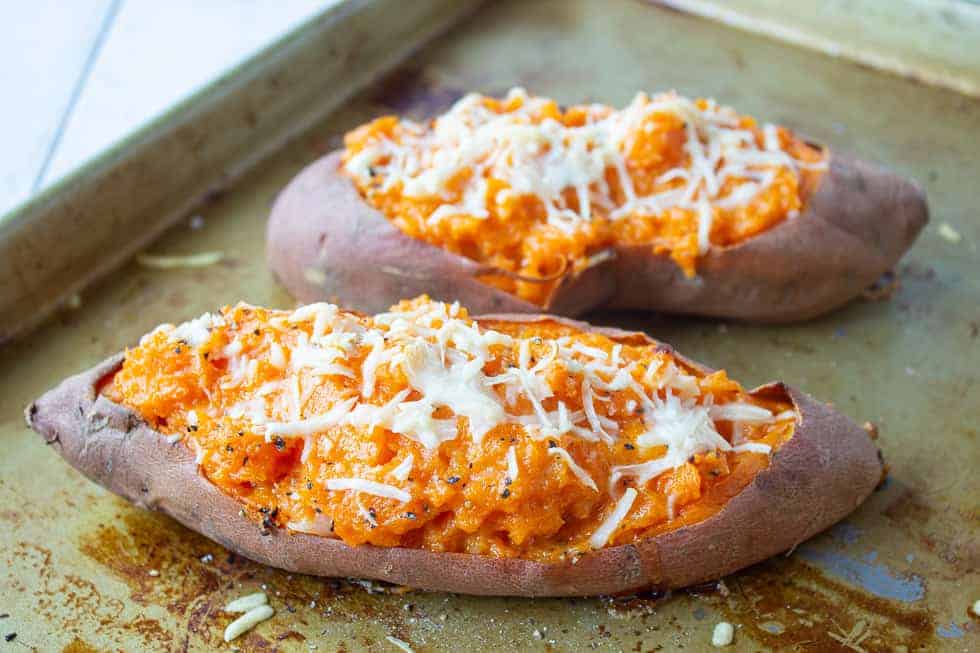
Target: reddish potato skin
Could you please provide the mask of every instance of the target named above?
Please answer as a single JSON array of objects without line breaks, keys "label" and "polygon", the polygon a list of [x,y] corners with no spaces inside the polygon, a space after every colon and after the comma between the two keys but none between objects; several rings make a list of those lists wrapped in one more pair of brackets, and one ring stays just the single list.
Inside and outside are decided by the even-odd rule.
[{"label": "reddish potato skin", "polygon": [[351,180],[339,170],[341,151],[336,151],[306,167],[281,193],[273,207],[267,233],[267,262],[286,288],[303,302],[328,300],[371,313],[383,311],[400,299],[426,293],[438,300],[462,302],[475,313],[501,311],[576,316],[595,309],[629,309],[720,317],[759,322],[780,323],[808,319],[846,304],[896,264],[929,219],[924,193],[914,183],[882,169],[841,154],[830,154],[828,168],[802,214],[732,247],[713,246],[698,263],[698,276],[688,279],[670,257],[653,253],[651,246],[617,246],[612,258],[577,275],[567,275],[545,306],[537,306],[479,282],[475,277],[487,267],[441,248],[407,236],[363,200]]},{"label": "reddish potato skin", "polygon": [[[279,530],[263,537],[259,526],[240,515],[240,504],[206,480],[199,472],[191,450],[181,443],[171,444],[132,411],[97,394],[98,383],[121,366],[121,353],[62,383],[27,408],[26,421],[71,464],[90,479],[143,508],[160,511],[244,557],[292,572],[316,575],[371,578],[422,589],[480,595],[541,596],[579,596],[631,592],[649,588],[677,588],[716,579],[791,548],[848,515],[872,492],[882,476],[881,456],[867,433],[847,418],[793,388],[776,383],[760,387],[753,393],[789,395],[800,416],[794,436],[775,453],[770,465],[715,515],[701,522],[634,544],[614,546],[586,554],[576,561],[553,564],[415,549],[366,546],[351,547],[337,540]],[[594,329],[624,343],[653,343],[646,335],[610,329]],[[529,322],[552,319],[539,316],[505,315],[484,318]],[[588,325],[562,320],[577,327],[593,329]]]}]

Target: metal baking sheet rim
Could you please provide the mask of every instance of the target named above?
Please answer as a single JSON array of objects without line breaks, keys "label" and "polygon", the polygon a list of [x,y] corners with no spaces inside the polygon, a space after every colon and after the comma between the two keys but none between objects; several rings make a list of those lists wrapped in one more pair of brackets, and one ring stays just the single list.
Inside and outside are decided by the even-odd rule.
[{"label": "metal baking sheet rim", "polygon": [[432,39],[472,12],[483,0],[347,0],[312,18],[132,134],[55,185],[0,218],[0,345],[31,329],[86,286],[112,272],[203,201],[220,192],[294,136],[303,132]]}]

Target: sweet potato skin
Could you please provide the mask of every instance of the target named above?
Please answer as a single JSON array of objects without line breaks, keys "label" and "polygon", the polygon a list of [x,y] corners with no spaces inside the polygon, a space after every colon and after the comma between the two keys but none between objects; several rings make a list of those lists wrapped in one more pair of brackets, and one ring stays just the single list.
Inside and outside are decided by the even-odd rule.
[{"label": "sweet potato skin", "polygon": [[896,264],[929,219],[924,193],[913,182],[843,154],[829,154],[829,169],[801,214],[730,248],[713,246],[698,263],[698,276],[688,279],[668,255],[655,255],[649,246],[617,246],[613,257],[577,275],[568,274],[543,308],[481,283],[476,276],[487,270],[483,265],[406,235],[362,199],[352,181],[339,170],[341,153],[337,150],[308,166],[280,193],[270,215],[267,237],[267,258],[271,269],[291,293],[304,302],[328,300],[371,313],[382,311],[404,297],[426,293],[438,300],[459,301],[476,313],[501,311],[576,316],[595,309],[630,309],[731,318],[749,321],[777,323],[808,319],[846,304]]},{"label": "sweet potato skin", "polygon": [[[577,561],[556,564],[403,548],[351,547],[338,540],[279,531],[263,536],[259,526],[240,515],[240,505],[205,479],[198,471],[192,451],[181,443],[171,444],[132,411],[97,394],[98,383],[121,366],[121,353],[60,384],[26,409],[26,421],[75,468],[97,483],[145,509],[161,511],[237,553],[261,563],[298,573],[378,579],[421,589],[480,595],[543,596],[578,596],[629,592],[649,588],[677,588],[718,578],[793,547],[851,513],[871,492],[881,478],[882,467],[878,450],[865,432],[850,420],[797,390],[776,383],[759,388],[754,393],[788,393],[801,417],[794,436],[775,453],[769,467],[717,513],[706,520],[635,544],[610,547],[581,556]],[[643,334],[592,328],[622,342],[638,344],[653,342]],[[498,315],[492,319],[534,321],[554,318],[523,315]],[[584,329],[590,326],[563,320]]]}]

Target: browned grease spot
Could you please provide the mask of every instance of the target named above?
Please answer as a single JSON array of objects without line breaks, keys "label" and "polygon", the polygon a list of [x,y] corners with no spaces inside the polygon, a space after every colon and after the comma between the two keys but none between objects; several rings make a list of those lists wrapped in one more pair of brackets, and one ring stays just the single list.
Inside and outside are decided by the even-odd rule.
[{"label": "browned grease spot", "polygon": [[779,649],[833,651],[855,650],[854,645],[866,651],[919,650],[934,641],[935,619],[929,611],[876,597],[828,578],[812,567],[794,558],[776,557],[725,580],[729,593],[725,598],[718,595],[708,600],[731,622],[740,625],[739,636],[746,636],[763,645]]},{"label": "browned grease spot", "polygon": [[[101,524],[92,532],[81,537],[78,545],[82,553],[102,565],[130,586],[132,600],[142,604],[152,603],[166,606],[171,612],[183,614],[189,602],[198,596],[214,592],[221,584],[220,571],[200,563],[200,557],[209,553],[219,560],[227,556],[219,546],[163,517],[133,510],[125,510],[113,524]],[[150,570],[158,570],[159,576],[149,576]]]},{"label": "browned grease spot", "polygon": [[173,638],[156,621],[144,618],[130,620],[124,617],[125,604],[116,598],[103,594],[92,581],[64,571],[63,566],[55,567],[51,551],[44,547],[33,543],[19,542],[12,547],[7,562],[15,568],[31,570],[33,578],[29,586],[16,588],[29,593],[33,597],[35,616],[52,628],[75,638],[63,650],[81,652],[95,650],[80,638],[82,632],[98,632],[116,640],[120,637],[139,649],[154,650],[168,646]]},{"label": "browned grease spot", "polygon": [[306,641],[306,636],[299,632],[294,630],[290,630],[280,634],[275,637],[276,640],[279,641],[293,640],[301,642]]},{"label": "browned grease spot", "polygon": [[98,649],[91,646],[82,640],[76,637],[62,649],[62,653],[98,653]]},{"label": "browned grease spot", "polygon": [[[404,608],[405,602],[427,602],[425,595],[372,594],[347,582],[293,574],[252,563],[163,516],[126,507],[121,503],[118,518],[80,537],[80,550],[129,586],[132,600],[140,604],[155,603],[186,619],[186,631],[176,635],[176,641],[193,641],[195,645],[214,646],[221,644],[221,632],[231,619],[221,608],[230,598],[265,584],[278,613],[271,633],[281,632],[284,639],[317,638],[328,623],[383,623],[387,631],[405,639],[414,628],[406,620],[416,614]],[[780,556],[727,579],[728,597],[712,591],[703,597],[728,620],[740,625],[739,634],[764,646],[793,650],[847,650],[844,643],[862,637],[860,645],[865,651],[894,650],[903,645],[911,652],[934,642],[935,620],[928,611],[877,598],[830,579],[800,560]],[[651,595],[615,600],[612,608],[628,610],[643,618],[660,619],[655,608],[670,596]],[[269,651],[281,645],[273,633],[271,642],[254,631],[235,643],[244,651]],[[781,634],[770,633],[763,626],[781,625]],[[146,626],[148,637],[160,636],[152,626]],[[159,577],[148,577],[148,569],[159,569]],[[212,555],[213,562],[202,563],[201,556]],[[654,609],[643,611],[649,603]]]},{"label": "browned grease spot", "polygon": [[[131,600],[140,605],[159,605],[186,622],[186,634],[178,635],[177,640],[192,638],[195,644],[219,645],[224,627],[234,618],[221,609],[232,598],[265,585],[276,610],[280,625],[291,630],[284,632],[286,640],[319,635],[325,620],[323,610],[329,606],[329,619],[345,622],[360,621],[382,621],[392,628],[402,628],[408,615],[402,607],[404,600],[396,594],[372,594],[355,584],[340,580],[294,574],[255,563],[229,552],[218,544],[162,515],[130,507],[118,499],[119,511],[111,522],[100,525],[79,537],[79,550],[128,586]],[[254,633],[235,642],[244,651],[273,649],[277,646]],[[150,576],[148,571],[156,569],[159,576]],[[200,559],[210,555],[207,563]]]},{"label": "browned grease spot", "polygon": [[934,506],[928,503],[929,499],[922,496],[912,488],[904,488],[892,501],[883,512],[893,525],[915,540],[949,566],[949,571],[940,575],[953,581],[980,569],[980,543],[973,534],[980,525],[980,509],[957,509],[950,505]]}]

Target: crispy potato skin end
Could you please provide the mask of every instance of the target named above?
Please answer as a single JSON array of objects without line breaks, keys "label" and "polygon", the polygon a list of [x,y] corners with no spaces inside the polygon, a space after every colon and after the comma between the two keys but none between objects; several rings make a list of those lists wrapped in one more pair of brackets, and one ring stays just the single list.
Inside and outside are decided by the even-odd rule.
[{"label": "crispy potato skin end", "polygon": [[[649,588],[676,588],[716,579],[791,548],[848,515],[873,491],[883,473],[878,450],[865,431],[847,418],[797,390],[778,384],[759,387],[755,393],[788,393],[801,416],[794,436],[776,452],[770,466],[719,512],[704,521],[635,544],[616,546],[589,553],[572,562],[553,564],[404,548],[350,547],[338,540],[279,531],[263,536],[260,526],[240,516],[240,505],[201,476],[190,450],[181,443],[172,444],[128,409],[96,394],[98,383],[121,366],[122,355],[117,355],[55,387],[26,409],[26,422],[71,464],[90,479],[143,508],[160,511],[245,557],[288,571],[315,575],[372,578],[422,589],[481,595],[546,596],[578,596],[629,592]],[[634,342],[647,336],[605,329],[605,334]],[[523,320],[552,319],[523,315],[497,318]]]},{"label": "crispy potato skin end", "polygon": [[267,257],[270,268],[291,293],[304,302],[330,301],[371,313],[383,311],[401,299],[426,293],[438,300],[462,302],[475,314],[492,312],[551,313],[574,316],[596,309],[627,309],[733,318],[747,321],[779,323],[809,319],[847,303],[895,265],[929,220],[925,195],[916,184],[885,170],[842,154],[831,154],[829,167],[803,213],[733,247],[712,247],[699,263],[697,276],[688,279],[669,256],[655,255],[648,246],[618,246],[613,257],[577,275],[567,275],[543,308],[481,283],[476,277],[487,268],[471,260],[406,235],[362,199],[352,181],[339,171],[341,152],[336,151],[310,164],[280,193],[271,212],[267,235]]}]

